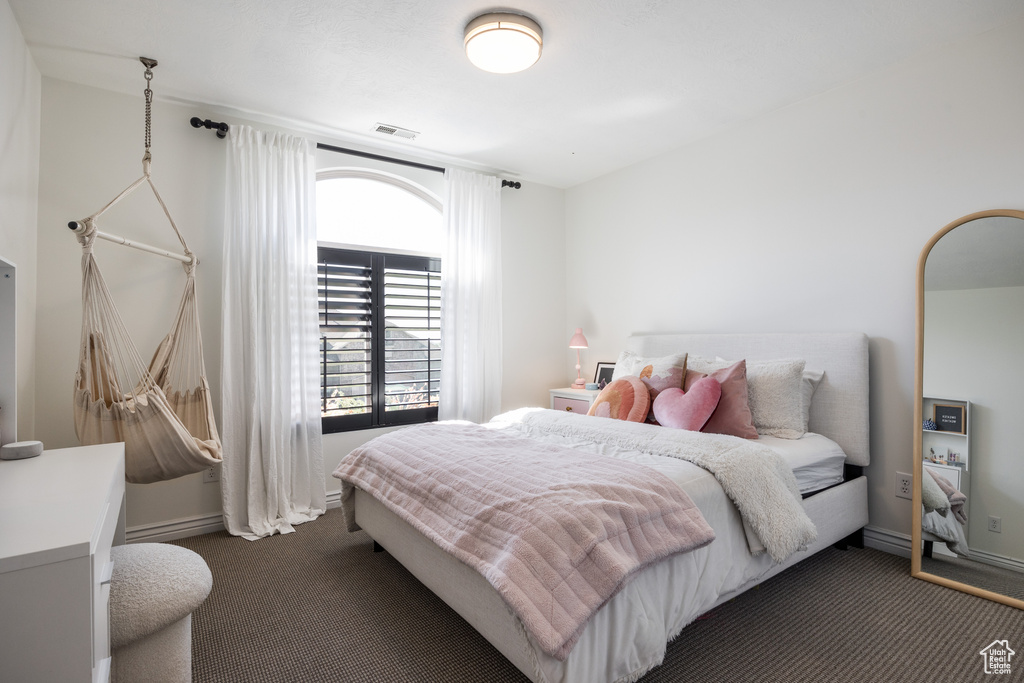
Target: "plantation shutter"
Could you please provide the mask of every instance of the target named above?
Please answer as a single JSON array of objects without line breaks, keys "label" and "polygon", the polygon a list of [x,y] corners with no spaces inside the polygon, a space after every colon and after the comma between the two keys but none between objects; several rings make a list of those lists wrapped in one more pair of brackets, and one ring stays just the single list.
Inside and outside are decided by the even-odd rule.
[{"label": "plantation shutter", "polygon": [[318,251],[322,415],[325,433],[361,428],[422,422],[436,419],[440,382],[440,260],[435,258],[366,252],[321,247]]},{"label": "plantation shutter", "polygon": [[347,429],[372,426],[373,405],[372,400],[372,264],[371,253],[335,250],[320,248],[318,252],[322,417],[346,417],[343,424]]},{"label": "plantation shutter", "polygon": [[[387,254],[383,258],[384,265],[383,284],[383,313],[384,329],[383,352],[383,398],[386,424],[406,423],[411,420],[435,419],[440,380],[440,260]],[[395,413],[411,411],[403,416]]]}]

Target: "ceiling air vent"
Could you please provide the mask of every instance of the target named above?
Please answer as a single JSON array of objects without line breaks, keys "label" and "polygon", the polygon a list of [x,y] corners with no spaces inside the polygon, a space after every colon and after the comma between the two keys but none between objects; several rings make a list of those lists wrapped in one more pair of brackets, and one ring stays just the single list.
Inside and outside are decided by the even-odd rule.
[{"label": "ceiling air vent", "polygon": [[419,133],[415,131],[381,123],[377,123],[374,128],[374,132],[410,140],[414,140]]}]

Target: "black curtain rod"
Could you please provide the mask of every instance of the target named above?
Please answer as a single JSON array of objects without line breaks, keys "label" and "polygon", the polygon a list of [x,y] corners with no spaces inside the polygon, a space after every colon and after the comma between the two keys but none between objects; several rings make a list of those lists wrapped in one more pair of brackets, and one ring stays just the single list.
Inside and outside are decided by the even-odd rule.
[{"label": "black curtain rod", "polygon": [[390,157],[346,148],[339,147],[322,143],[317,143],[317,148],[350,155],[412,167],[440,173],[444,174],[445,168]]},{"label": "black curtain rod", "polygon": [[221,139],[225,138],[229,129],[229,125],[224,122],[214,122],[209,119],[204,120],[197,117],[192,117],[190,120],[191,125],[195,128],[203,128],[217,130],[216,136]]},{"label": "black curtain rod", "polygon": [[[444,168],[406,160],[321,143],[317,143],[317,148],[340,153],[422,169],[435,172],[444,173],[446,169]],[[229,129],[229,124],[222,122],[215,122],[208,119],[203,120],[198,117],[191,117],[190,122],[194,128],[203,128],[215,130],[218,138],[225,138]],[[521,182],[502,179],[501,188],[508,187],[514,189],[521,189]]]}]

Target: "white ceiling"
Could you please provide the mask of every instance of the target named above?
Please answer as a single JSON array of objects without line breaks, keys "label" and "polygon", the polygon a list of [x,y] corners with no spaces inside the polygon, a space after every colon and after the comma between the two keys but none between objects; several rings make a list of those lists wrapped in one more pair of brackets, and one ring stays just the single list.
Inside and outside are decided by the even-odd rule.
[{"label": "white ceiling", "polygon": [[[157,97],[213,105],[251,119],[288,122],[304,130],[414,158],[455,161],[558,187],[569,187],[861,77],[883,67],[981,33],[1024,14],[1024,0],[557,0],[517,0],[507,7],[474,0],[8,0],[43,75],[136,95],[144,87],[138,55],[159,59],[153,87]],[[462,49],[463,27],[478,14],[496,9],[516,10],[538,20],[544,31],[543,56],[533,68],[518,74],[493,76],[469,64]],[[397,143],[370,131],[377,121],[421,132],[417,141]]]}]

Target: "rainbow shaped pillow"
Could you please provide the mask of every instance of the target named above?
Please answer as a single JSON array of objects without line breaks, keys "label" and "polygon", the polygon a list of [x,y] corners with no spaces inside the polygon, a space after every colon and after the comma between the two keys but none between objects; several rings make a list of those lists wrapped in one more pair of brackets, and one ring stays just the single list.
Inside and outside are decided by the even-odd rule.
[{"label": "rainbow shaped pillow", "polygon": [[642,422],[646,420],[651,403],[650,391],[645,383],[635,376],[627,376],[613,381],[602,390],[589,409],[588,415],[622,420],[634,422]]}]

